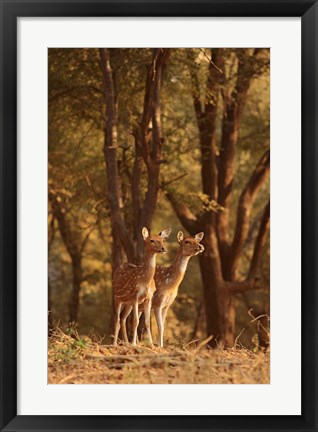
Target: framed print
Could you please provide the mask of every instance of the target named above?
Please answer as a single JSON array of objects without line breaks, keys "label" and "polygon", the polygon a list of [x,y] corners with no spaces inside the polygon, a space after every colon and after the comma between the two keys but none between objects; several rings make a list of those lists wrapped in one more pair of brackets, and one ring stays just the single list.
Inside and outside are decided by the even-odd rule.
[{"label": "framed print", "polygon": [[317,129],[317,2],[209,1],[205,2],[71,1],[56,2],[1,1],[1,69],[1,431],[62,430],[317,430],[317,296],[316,163]]}]

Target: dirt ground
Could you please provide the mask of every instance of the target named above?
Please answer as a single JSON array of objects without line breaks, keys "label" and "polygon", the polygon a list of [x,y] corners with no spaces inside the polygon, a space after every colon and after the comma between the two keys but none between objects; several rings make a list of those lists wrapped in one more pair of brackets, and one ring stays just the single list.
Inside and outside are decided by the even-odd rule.
[{"label": "dirt ground", "polygon": [[183,346],[169,346],[165,348],[152,348],[141,345],[137,347],[104,345],[93,341],[87,337],[71,337],[59,331],[49,340],[48,367],[48,384],[55,384],[255,384],[270,383],[270,355],[268,351],[253,352],[242,347],[238,347],[228,350],[214,350],[208,348],[207,341],[194,341]]}]

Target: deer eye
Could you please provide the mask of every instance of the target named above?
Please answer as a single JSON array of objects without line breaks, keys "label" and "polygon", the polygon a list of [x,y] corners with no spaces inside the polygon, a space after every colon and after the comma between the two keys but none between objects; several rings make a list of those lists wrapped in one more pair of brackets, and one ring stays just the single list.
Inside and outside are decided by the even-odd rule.
[{"label": "deer eye", "polygon": [[151,243],[155,243],[155,241],[154,240],[150,240]]},{"label": "deer eye", "polygon": [[185,241],[185,244],[189,244],[190,242],[189,241]]}]

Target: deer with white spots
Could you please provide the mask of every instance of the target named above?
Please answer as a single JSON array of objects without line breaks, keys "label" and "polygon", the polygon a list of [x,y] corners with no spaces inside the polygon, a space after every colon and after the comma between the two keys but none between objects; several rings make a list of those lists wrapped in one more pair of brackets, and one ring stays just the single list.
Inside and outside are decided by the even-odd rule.
[{"label": "deer with white spots", "polygon": [[155,280],[156,290],[154,293],[152,301],[152,306],[154,310],[159,334],[159,346],[163,348],[163,343],[164,325],[168,309],[176,298],[179,286],[183,279],[190,258],[204,251],[204,246],[199,243],[203,239],[204,233],[202,232],[197,234],[193,237],[188,237],[184,238],[182,231],[179,231],[177,237],[180,246],[176,258],[170,267],[157,266],[154,279]]},{"label": "deer with white spots", "polygon": [[[143,265],[137,266],[127,262],[114,271],[113,278],[114,299],[115,307],[115,321],[114,344],[117,345],[118,336],[120,327],[122,327],[125,341],[128,342],[126,330],[126,320],[133,309],[133,345],[137,344],[137,331],[139,320],[138,306],[142,304],[145,317],[145,324],[150,344],[152,344],[152,339],[150,327],[150,316],[152,299],[155,289],[154,277],[156,268],[156,255],[159,253],[166,253],[165,243],[165,239],[168,238],[171,232],[171,228],[167,228],[163,230],[157,235],[150,235],[146,227],[141,230],[145,246],[145,256]],[[123,312],[121,317],[122,308]]]}]

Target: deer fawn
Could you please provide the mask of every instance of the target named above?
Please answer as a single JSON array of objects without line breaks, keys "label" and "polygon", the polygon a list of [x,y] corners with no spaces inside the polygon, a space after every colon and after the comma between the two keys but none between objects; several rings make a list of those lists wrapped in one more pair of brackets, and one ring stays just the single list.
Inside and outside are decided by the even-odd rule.
[{"label": "deer fawn", "polygon": [[178,241],[180,244],[179,250],[174,262],[170,267],[157,266],[154,279],[155,281],[156,290],[154,293],[152,301],[152,306],[154,310],[158,328],[159,336],[159,346],[163,348],[163,341],[164,325],[168,309],[176,298],[178,292],[178,288],[183,279],[189,259],[194,256],[204,251],[204,246],[199,243],[203,238],[204,234],[203,232],[197,234],[193,237],[188,237],[184,238],[182,231],[179,231],[177,237]]},{"label": "deer fawn", "polygon": [[[152,345],[152,339],[150,327],[150,317],[152,296],[155,290],[154,276],[156,267],[156,257],[157,253],[166,253],[165,243],[165,239],[168,238],[171,232],[171,228],[167,228],[163,230],[157,235],[149,235],[147,228],[143,227],[142,234],[145,245],[145,257],[143,266],[137,266],[127,262],[114,271],[113,280],[115,310],[115,322],[114,345],[117,345],[117,341],[120,327],[123,329],[125,341],[128,341],[126,330],[126,319],[133,309],[133,345],[136,345],[137,339],[137,331],[139,320],[138,305],[143,304],[143,309],[145,316],[145,323],[149,340]],[[121,313],[123,306],[124,310],[121,317]]]}]

